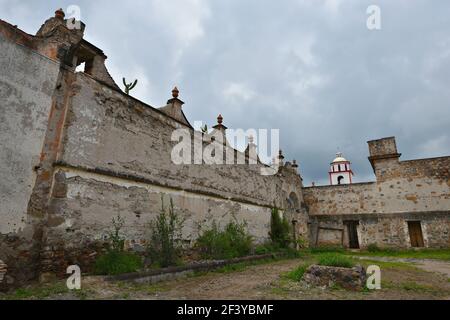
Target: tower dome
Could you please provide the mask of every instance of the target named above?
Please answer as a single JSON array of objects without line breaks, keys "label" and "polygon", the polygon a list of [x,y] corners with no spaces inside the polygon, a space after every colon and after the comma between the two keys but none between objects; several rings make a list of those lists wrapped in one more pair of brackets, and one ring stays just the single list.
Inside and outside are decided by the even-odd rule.
[{"label": "tower dome", "polygon": [[331,162],[330,167],[329,175],[330,179],[330,184],[333,185],[352,184],[352,179],[353,173],[351,169],[351,164],[348,160],[343,157],[342,153],[336,153],[336,158]]}]

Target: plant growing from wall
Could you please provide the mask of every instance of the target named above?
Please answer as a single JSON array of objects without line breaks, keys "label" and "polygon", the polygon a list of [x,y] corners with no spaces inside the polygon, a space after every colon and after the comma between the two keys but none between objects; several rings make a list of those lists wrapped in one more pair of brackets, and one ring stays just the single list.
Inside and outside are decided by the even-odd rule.
[{"label": "plant growing from wall", "polygon": [[247,230],[247,225],[245,222],[241,223],[234,221],[228,223],[222,231],[214,220],[213,222],[211,228],[203,231],[197,240],[195,245],[203,258],[210,259],[229,259],[249,255],[253,245],[253,241],[252,237]]},{"label": "plant growing from wall", "polygon": [[181,250],[181,246],[178,242],[178,239],[181,239],[181,232],[184,221],[178,216],[174,210],[173,201],[171,198],[170,203],[167,209],[164,205],[164,200],[162,195],[161,197],[162,207],[159,215],[154,220],[150,222],[150,239],[148,249],[149,256],[153,264],[159,265],[161,267],[165,267],[175,265],[179,262]]},{"label": "plant growing from wall", "polygon": [[125,78],[123,78],[123,83],[125,87],[125,89],[124,89],[126,94],[129,95],[129,92],[133,89],[134,89],[138,82],[137,78],[134,82],[130,83],[127,83]]},{"label": "plant growing from wall", "polygon": [[123,252],[124,248],[125,238],[122,236],[121,231],[125,223],[124,218],[119,215],[116,216],[118,217],[113,217],[112,220],[112,225],[113,225],[112,229],[109,234],[109,249],[110,251],[119,252]]},{"label": "plant growing from wall", "polygon": [[141,268],[143,264],[141,257],[133,253],[124,251],[125,238],[122,233],[122,229],[125,224],[125,220],[119,215],[116,217],[112,218],[112,228],[108,235],[108,248],[106,253],[99,256],[95,261],[94,270],[96,274],[111,275],[134,272]]},{"label": "plant growing from wall", "polygon": [[285,217],[282,218],[279,212],[278,208],[273,208],[271,214],[271,222],[269,235],[273,245],[280,248],[288,248],[292,242],[292,239],[290,229],[290,225],[288,221]]}]

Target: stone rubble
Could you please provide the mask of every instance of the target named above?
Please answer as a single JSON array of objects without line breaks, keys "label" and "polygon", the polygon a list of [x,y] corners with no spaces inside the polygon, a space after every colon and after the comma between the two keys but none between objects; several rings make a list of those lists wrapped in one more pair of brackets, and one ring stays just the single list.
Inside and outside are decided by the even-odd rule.
[{"label": "stone rubble", "polygon": [[349,290],[358,291],[364,288],[366,281],[366,273],[364,268],[359,265],[352,268],[332,267],[327,266],[311,265],[305,272],[303,279],[306,283],[312,286],[326,288],[340,287]]}]

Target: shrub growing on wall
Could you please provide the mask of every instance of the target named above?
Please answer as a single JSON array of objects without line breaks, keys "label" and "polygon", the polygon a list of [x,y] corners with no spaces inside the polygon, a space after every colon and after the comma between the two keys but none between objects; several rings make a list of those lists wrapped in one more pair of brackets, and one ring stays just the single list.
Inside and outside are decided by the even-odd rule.
[{"label": "shrub growing on wall", "polygon": [[280,248],[288,248],[292,242],[292,239],[290,229],[290,225],[288,221],[285,217],[281,217],[277,208],[273,208],[271,215],[271,223],[269,235],[273,245]]},{"label": "shrub growing on wall", "polygon": [[122,234],[121,230],[124,225],[124,220],[119,214],[117,217],[112,219],[112,231],[109,232],[108,239],[109,245],[106,253],[99,256],[96,260],[94,270],[96,274],[111,275],[134,272],[141,268],[142,268],[142,258],[135,254],[130,252],[124,252],[124,247],[125,239]]},{"label": "shrub growing on wall", "polygon": [[183,224],[183,220],[175,213],[172,199],[170,199],[170,203],[168,208],[165,208],[163,198],[161,196],[162,208],[160,213],[150,224],[150,238],[148,250],[152,263],[161,267],[165,267],[175,265],[179,262],[181,250],[181,246],[178,242],[178,239],[181,239],[181,231]]},{"label": "shrub growing on wall", "polygon": [[208,259],[229,259],[249,255],[253,245],[253,241],[246,228],[246,223],[239,223],[231,220],[222,231],[214,220],[211,228],[203,231],[197,240],[196,247],[199,251],[202,257]]}]

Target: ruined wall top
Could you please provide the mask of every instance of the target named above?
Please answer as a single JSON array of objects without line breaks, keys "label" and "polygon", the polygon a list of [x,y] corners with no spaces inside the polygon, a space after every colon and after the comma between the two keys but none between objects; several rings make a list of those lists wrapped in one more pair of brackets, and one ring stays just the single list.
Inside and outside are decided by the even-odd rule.
[{"label": "ruined wall top", "polygon": [[67,70],[75,72],[76,67],[85,64],[84,72],[95,79],[104,83],[118,90],[119,88],[109,73],[105,65],[106,56],[103,51],[87,41],[83,39],[85,27],[83,22],[72,19],[65,19],[65,15],[62,9],[58,9],[53,17],[47,19],[37,32],[35,36],[28,34],[21,30],[16,26],[0,20],[0,34],[8,41],[22,45],[41,55],[58,62]]},{"label": "ruined wall top", "polygon": [[396,142],[395,137],[389,137],[385,138],[375,140],[369,141],[368,142],[369,148],[369,152],[371,157],[398,157],[400,156],[397,150]]}]

